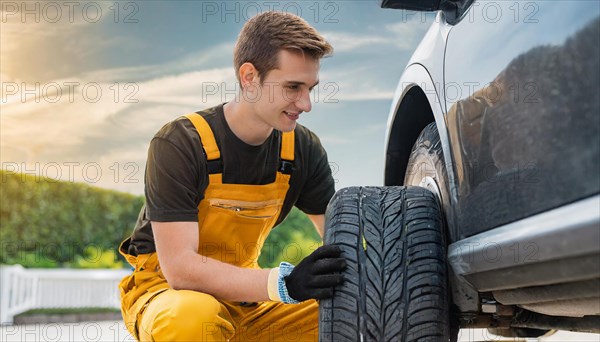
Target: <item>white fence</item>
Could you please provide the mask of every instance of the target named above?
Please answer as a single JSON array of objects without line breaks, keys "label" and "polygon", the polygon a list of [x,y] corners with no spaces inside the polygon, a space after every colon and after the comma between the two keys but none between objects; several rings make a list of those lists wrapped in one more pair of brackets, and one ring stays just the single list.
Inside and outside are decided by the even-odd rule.
[{"label": "white fence", "polygon": [[0,324],[12,324],[14,316],[31,309],[56,308],[120,308],[120,302],[118,284],[121,279],[132,271],[127,270],[69,269],[26,269],[19,265],[12,266],[0,266]]}]

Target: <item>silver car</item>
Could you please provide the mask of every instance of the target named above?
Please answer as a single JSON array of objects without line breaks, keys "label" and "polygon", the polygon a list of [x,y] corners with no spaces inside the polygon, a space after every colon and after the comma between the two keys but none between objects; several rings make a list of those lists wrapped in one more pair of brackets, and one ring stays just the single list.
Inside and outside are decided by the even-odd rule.
[{"label": "silver car", "polygon": [[340,190],[328,207],[325,242],[342,246],[349,265],[344,284],[337,288],[333,299],[321,302],[320,339],[336,341],[455,341],[459,328],[484,327],[501,336],[536,337],[555,329],[600,333],[600,7],[598,1],[553,1],[383,0],[381,6],[392,10],[436,11],[435,19],[399,80],[388,121],[384,187],[357,187]]}]

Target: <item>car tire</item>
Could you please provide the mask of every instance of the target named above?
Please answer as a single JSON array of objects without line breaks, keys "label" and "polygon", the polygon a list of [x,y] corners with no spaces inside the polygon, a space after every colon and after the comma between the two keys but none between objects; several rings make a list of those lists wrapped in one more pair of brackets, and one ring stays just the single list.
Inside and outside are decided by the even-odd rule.
[{"label": "car tire", "polygon": [[443,219],[436,197],[428,190],[418,187],[353,187],[340,190],[331,201],[326,214],[325,244],[339,245],[347,262],[343,284],[336,287],[332,298],[319,301],[319,341],[404,341],[456,341],[457,330],[451,333],[450,322],[449,292],[446,259],[446,241]]},{"label": "car tire", "polygon": [[444,216],[451,214],[449,192],[449,182],[447,168],[444,159],[441,141],[435,122],[432,122],[423,129],[414,145],[410,155],[404,180],[404,185],[409,186],[420,186],[428,189],[436,195],[441,203]]}]

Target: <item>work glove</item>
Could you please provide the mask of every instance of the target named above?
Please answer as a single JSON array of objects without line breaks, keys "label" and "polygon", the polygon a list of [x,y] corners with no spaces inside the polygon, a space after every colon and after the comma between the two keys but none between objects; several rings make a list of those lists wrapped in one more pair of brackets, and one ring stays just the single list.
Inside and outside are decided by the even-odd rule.
[{"label": "work glove", "polygon": [[299,302],[311,299],[325,299],[333,296],[333,288],[343,282],[343,275],[340,273],[346,268],[346,263],[345,259],[341,257],[341,250],[339,246],[335,245],[326,245],[320,247],[304,259],[292,270],[290,274],[284,277],[285,284],[290,297]]}]

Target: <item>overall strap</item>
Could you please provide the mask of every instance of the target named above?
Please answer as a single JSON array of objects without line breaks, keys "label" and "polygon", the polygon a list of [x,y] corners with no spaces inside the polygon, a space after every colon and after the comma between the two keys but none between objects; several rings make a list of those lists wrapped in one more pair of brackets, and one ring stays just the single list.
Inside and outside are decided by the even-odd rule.
[{"label": "overall strap", "polygon": [[222,183],[222,175],[223,165],[221,159],[221,155],[213,132],[208,123],[203,116],[197,113],[191,113],[184,116],[190,120],[196,129],[200,137],[207,160],[207,164],[209,176],[209,182],[213,182]]},{"label": "overall strap", "polygon": [[191,114],[184,115],[192,122],[200,136],[203,147],[208,161],[220,159],[220,152],[213,133],[207,121],[200,114],[196,113],[189,113]]},{"label": "overall strap", "polygon": [[280,165],[277,171],[284,174],[291,175],[293,168],[293,163],[295,155],[295,138],[294,131],[282,133],[281,143],[280,160]]}]

